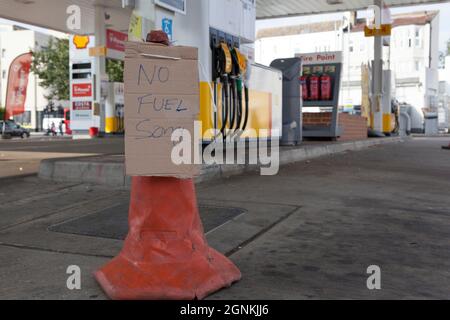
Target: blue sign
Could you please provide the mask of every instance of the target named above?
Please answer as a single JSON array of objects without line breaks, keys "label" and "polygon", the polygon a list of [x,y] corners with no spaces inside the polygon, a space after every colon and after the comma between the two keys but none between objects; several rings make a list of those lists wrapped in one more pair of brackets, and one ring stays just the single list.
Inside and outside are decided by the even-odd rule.
[{"label": "blue sign", "polygon": [[173,20],[168,18],[164,18],[162,21],[162,29],[168,36],[170,41],[173,41]]}]

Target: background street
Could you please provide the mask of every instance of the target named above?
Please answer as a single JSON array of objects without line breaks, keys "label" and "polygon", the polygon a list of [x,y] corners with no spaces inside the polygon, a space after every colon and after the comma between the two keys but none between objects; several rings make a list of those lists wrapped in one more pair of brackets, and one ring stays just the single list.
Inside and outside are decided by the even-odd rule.
[{"label": "background street", "polygon": [[66,158],[107,154],[124,154],[124,139],[119,137],[89,140],[79,140],[75,141],[69,138],[36,136],[29,139],[24,139],[0,140],[0,178],[21,175],[30,175],[38,173],[40,161],[44,159],[57,158]]}]

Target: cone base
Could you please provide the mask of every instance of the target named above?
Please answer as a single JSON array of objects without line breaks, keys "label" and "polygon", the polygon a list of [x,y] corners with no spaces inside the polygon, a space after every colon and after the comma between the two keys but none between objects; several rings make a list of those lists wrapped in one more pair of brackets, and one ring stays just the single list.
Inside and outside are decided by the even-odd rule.
[{"label": "cone base", "polygon": [[133,177],[130,201],[129,220],[129,232],[120,254],[96,273],[95,277],[107,295],[111,298],[117,300],[186,300],[203,299],[208,295],[232,284],[241,278],[240,272],[232,262],[207,244],[199,214],[193,179],[186,180],[164,177]]},{"label": "cone base", "polygon": [[241,274],[238,268],[227,258],[210,247],[206,252],[194,253],[189,261],[176,261],[159,264],[149,263],[134,263],[121,254],[94,274],[96,279],[106,294],[113,300],[189,300],[202,299],[219,290],[230,286],[241,279]]}]

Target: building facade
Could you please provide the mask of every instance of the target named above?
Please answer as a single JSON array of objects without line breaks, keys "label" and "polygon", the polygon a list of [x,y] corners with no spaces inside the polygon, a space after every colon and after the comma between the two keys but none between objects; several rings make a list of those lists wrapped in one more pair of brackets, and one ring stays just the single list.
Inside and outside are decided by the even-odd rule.
[{"label": "building facade", "polygon": [[438,106],[439,122],[439,126],[440,130],[448,132],[450,127],[450,56],[446,56],[445,61],[444,68],[439,70],[439,87]]},{"label": "building facade", "polygon": [[[364,36],[365,20],[356,19],[356,14],[351,14],[342,21],[323,22],[313,24],[260,30],[255,47],[257,62],[267,65],[274,59],[284,57],[292,57],[299,53],[304,53],[326,51],[343,51],[344,59],[340,100],[340,106],[350,108],[361,105],[362,95],[362,87],[361,74],[362,66],[368,64],[373,60],[374,50],[374,40]],[[439,61],[439,11],[434,11],[403,14],[392,16],[393,24],[393,29],[391,37],[384,40],[391,45],[384,47],[384,69],[392,69],[393,95],[398,101],[411,105],[419,116],[413,131],[423,131],[423,108],[438,108],[439,77],[438,73]]]}]

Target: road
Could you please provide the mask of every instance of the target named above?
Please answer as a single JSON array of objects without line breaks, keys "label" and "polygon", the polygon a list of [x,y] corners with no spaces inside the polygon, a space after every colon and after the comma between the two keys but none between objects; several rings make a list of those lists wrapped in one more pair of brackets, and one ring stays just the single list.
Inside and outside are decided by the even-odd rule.
[{"label": "road", "polygon": [[[212,295],[210,299],[450,299],[450,293],[450,168],[450,151],[441,150],[441,145],[448,144],[450,138],[416,139],[404,143],[380,146],[357,152],[351,152],[286,166],[275,176],[245,175],[198,185],[197,191],[204,224],[211,227],[215,217],[205,213],[204,207],[239,208],[245,213],[208,230],[207,238],[211,246],[229,255],[243,273],[243,279],[232,287]],[[77,184],[64,184],[39,180],[36,176],[9,180],[0,186],[0,299],[106,299],[91,274],[118,253],[122,245],[123,234],[104,234],[117,230],[125,230],[129,190]],[[78,265],[82,271],[82,290],[69,291],[66,287],[68,265]],[[368,290],[367,285],[367,268],[373,265],[381,267],[381,290]]]},{"label": "road", "polygon": [[29,175],[36,174],[39,168],[40,161],[44,159],[76,157],[106,154],[124,154],[124,148],[123,137],[86,140],[74,140],[66,138],[52,138],[39,136],[28,139],[24,139],[0,140],[0,178],[11,177],[21,175]]}]

